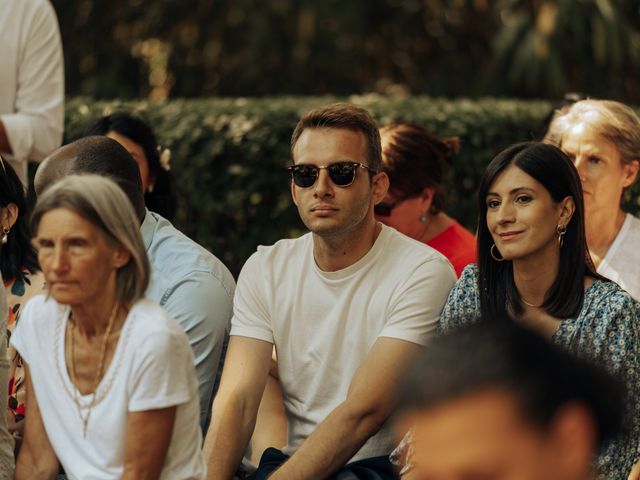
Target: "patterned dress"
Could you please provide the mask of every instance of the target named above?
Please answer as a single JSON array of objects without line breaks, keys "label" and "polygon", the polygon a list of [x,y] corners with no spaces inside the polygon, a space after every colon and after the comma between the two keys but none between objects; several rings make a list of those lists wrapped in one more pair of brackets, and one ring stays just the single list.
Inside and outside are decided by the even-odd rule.
[{"label": "patterned dress", "polygon": [[[626,479],[637,457],[640,444],[640,370],[639,366],[640,334],[640,304],[614,282],[597,280],[585,290],[583,305],[577,318],[561,320],[551,340],[556,344],[580,357],[594,361],[623,380],[629,394],[625,419],[630,429],[630,437],[615,439],[604,446],[599,453],[596,465],[600,479]],[[439,331],[443,332],[480,320],[480,306],[477,283],[477,265],[469,265],[465,269],[449,295],[440,320]]]},{"label": "patterned dress", "polygon": [[[12,345],[9,345],[7,353],[10,364],[9,370],[8,399],[9,416],[8,421],[10,431],[15,434],[21,432],[25,413],[25,399],[26,395],[25,386],[25,370],[20,356]],[[44,278],[41,272],[32,274],[24,270],[24,279],[13,278],[4,282],[6,291],[9,310],[7,334],[8,341],[15,328],[21,310],[29,299],[35,295],[44,291]]]}]

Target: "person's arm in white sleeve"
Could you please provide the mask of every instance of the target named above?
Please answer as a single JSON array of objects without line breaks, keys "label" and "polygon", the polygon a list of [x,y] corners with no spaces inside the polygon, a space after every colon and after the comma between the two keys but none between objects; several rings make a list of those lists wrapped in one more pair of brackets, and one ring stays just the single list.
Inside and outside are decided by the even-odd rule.
[{"label": "person's arm in white sleeve", "polygon": [[30,23],[25,26],[24,51],[20,58],[16,89],[15,112],[0,115],[0,152],[11,154],[14,159],[24,161],[31,160],[40,161],[61,144],[64,125],[64,65],[61,40],[55,11],[49,2],[41,2],[41,6],[29,17]]}]

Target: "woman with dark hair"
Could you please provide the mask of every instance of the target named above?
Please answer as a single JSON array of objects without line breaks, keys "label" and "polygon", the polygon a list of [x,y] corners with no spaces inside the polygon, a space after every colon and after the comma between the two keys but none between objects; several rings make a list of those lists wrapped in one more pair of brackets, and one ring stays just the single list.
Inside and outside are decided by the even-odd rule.
[{"label": "woman with dark hair", "polygon": [[[478,263],[466,267],[450,293],[440,318],[439,331],[443,332],[485,319],[490,320],[511,319],[547,337],[554,343],[583,358],[597,363],[624,381],[628,394],[625,415],[629,429],[627,434],[607,443],[600,451],[595,465],[599,478],[614,479],[626,478],[638,456],[640,440],[640,369],[638,364],[640,349],[640,304],[615,283],[600,276],[593,266],[586,243],[582,190],[578,173],[570,159],[557,147],[535,142],[527,142],[511,146],[496,156],[488,166],[481,181],[479,192]],[[393,455],[404,468],[407,480],[411,478],[411,433],[407,435]]]},{"label": "woman with dark hair", "polygon": [[161,152],[153,132],[149,126],[142,120],[130,114],[121,112],[101,117],[85,131],[85,135],[103,135],[115,140],[128,150],[139,166],[145,199],[145,204],[147,208],[169,220],[173,219],[177,206],[177,197],[174,179],[169,170],[169,150]]},{"label": "woman with dark hair", "polygon": [[[42,292],[44,287],[44,278],[39,268],[36,254],[31,243],[28,225],[29,214],[22,183],[9,163],[0,159],[0,227],[2,231],[0,235],[0,269],[4,282],[8,307],[7,337],[10,338],[25,302],[38,293]],[[11,345],[6,353],[10,363],[9,370],[7,423],[10,431],[19,441],[23,432],[25,409],[25,373],[21,358]]]},{"label": "woman with dark hair", "polygon": [[544,335],[553,342],[582,357],[596,362],[624,380],[629,394],[626,413],[630,429],[628,437],[617,439],[607,444],[599,453],[596,466],[600,478],[626,478],[638,456],[640,440],[640,369],[638,363],[640,332],[640,304],[615,283],[602,278],[594,268],[586,242],[582,190],[578,173],[570,159],[556,147],[535,142],[529,142],[511,146],[496,156],[486,169],[479,190],[478,264],[468,266],[452,290],[441,316],[440,330],[444,331],[485,318],[492,319],[510,318]]},{"label": "woman with dark hair", "polygon": [[455,137],[440,140],[418,125],[406,123],[393,123],[380,128],[382,147],[382,169],[390,178],[390,188],[384,200],[374,207],[377,220],[392,227],[410,237],[427,244],[447,257],[454,267],[458,277],[465,266],[476,261],[475,236],[444,212],[445,202],[444,187],[445,173],[451,161],[451,155],[459,149],[459,140]]}]

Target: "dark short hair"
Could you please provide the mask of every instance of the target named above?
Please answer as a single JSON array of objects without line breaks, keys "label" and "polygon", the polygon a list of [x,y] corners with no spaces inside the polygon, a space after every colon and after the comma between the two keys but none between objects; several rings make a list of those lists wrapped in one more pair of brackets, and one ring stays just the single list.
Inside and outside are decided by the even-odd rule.
[{"label": "dark short hair", "polygon": [[625,391],[622,383],[592,363],[580,359],[552,344],[532,331],[508,321],[492,321],[483,321],[448,333],[439,338],[422,351],[409,370],[402,384],[400,397],[402,407],[412,409],[425,409],[469,394],[494,388],[504,390],[512,395],[526,418],[530,421],[542,426],[548,426],[560,408],[570,402],[579,402],[591,410],[600,445],[622,433],[623,413]]},{"label": "dark short hair", "polygon": [[581,308],[584,292],[584,276],[588,275],[594,278],[603,278],[596,273],[587,247],[584,223],[584,209],[582,188],[576,168],[568,157],[558,147],[538,142],[526,142],[513,145],[499,153],[488,165],[481,180],[478,195],[478,205],[479,215],[477,239],[478,249],[478,282],[482,315],[488,318],[509,316],[509,311],[519,314],[524,310],[514,282],[512,261],[497,262],[492,258],[490,251],[494,243],[486,221],[487,210],[486,197],[496,178],[508,167],[513,164],[540,183],[549,193],[554,202],[559,202],[567,197],[572,197],[575,205],[575,210],[567,228],[560,254],[558,273],[542,306],[551,315],[558,318],[576,317]]},{"label": "dark short hair", "polygon": [[368,165],[375,174],[380,170],[381,162],[381,146],[379,129],[374,118],[366,109],[347,103],[335,103],[306,112],[297,123],[291,138],[291,149],[292,155],[296,144],[303,131],[307,129],[320,128],[346,129],[363,134],[367,143],[367,153]]},{"label": "dark short hair", "polygon": [[172,175],[161,165],[159,147],[155,136],[148,124],[136,116],[125,112],[118,112],[98,119],[85,130],[84,135],[105,135],[110,132],[114,132],[124,136],[140,146],[143,150],[148,164],[149,170],[155,180],[153,191],[144,193],[146,206],[152,211],[158,213],[164,217],[170,219],[175,215],[177,204],[177,195],[175,181]]},{"label": "dark short hair", "polygon": [[431,207],[431,213],[437,213],[445,209],[445,193],[444,189],[445,175],[451,162],[452,154],[459,149],[459,139],[455,137],[444,139],[440,139],[419,125],[401,122],[384,125],[380,130],[381,135],[384,139],[382,151],[382,169],[389,176],[391,192],[398,197],[414,197],[420,195],[425,188],[433,188],[434,192]]},{"label": "dark short hair", "polygon": [[140,174],[138,165],[126,149],[114,140],[103,136],[89,136],[77,140],[64,147],[69,148],[69,152],[74,158],[69,174],[94,174],[109,177],[119,185],[128,197],[134,207],[136,215],[142,220],[145,214],[145,207]]},{"label": "dark short hair", "polygon": [[0,248],[0,270],[4,279],[24,278],[23,268],[33,273],[39,270],[36,253],[31,243],[31,236],[29,230],[29,214],[23,185],[12,166],[0,157],[1,166],[0,171],[0,206],[4,208],[11,203],[17,205],[18,213],[17,219],[7,236],[7,243]]}]

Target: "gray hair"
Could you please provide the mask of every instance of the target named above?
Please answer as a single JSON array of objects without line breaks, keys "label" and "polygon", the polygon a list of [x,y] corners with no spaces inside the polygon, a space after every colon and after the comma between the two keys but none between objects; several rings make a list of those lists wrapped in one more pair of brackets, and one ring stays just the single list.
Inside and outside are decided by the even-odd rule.
[{"label": "gray hair", "polygon": [[583,122],[591,126],[600,135],[616,147],[624,164],[640,159],[640,118],[630,107],[617,101],[589,99],[580,101],[565,107],[556,112],[550,125],[544,141],[562,149],[562,140],[566,132],[574,125]]},{"label": "gray hair", "polygon": [[113,181],[105,177],[93,174],[70,175],[52,185],[40,196],[33,213],[31,223],[33,232],[37,232],[39,224],[45,213],[58,208],[70,209],[100,229],[110,243],[123,246],[131,254],[131,260],[116,272],[116,301],[121,304],[129,305],[143,297],[149,284],[150,266],[139,227],[139,220],[134,212],[132,204],[119,186]]}]

